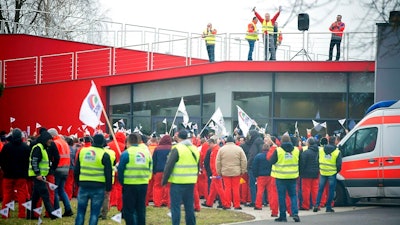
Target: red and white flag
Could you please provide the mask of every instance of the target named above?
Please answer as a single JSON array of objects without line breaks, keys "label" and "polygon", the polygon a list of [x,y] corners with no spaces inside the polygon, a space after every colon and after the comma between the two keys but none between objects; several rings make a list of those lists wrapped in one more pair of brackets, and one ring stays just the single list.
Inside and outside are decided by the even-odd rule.
[{"label": "red and white flag", "polygon": [[100,121],[101,114],[103,109],[103,105],[95,84],[93,81],[91,81],[92,85],[90,89],[88,94],[83,101],[80,109],[79,118],[83,123],[93,128],[94,129],[99,125]]}]

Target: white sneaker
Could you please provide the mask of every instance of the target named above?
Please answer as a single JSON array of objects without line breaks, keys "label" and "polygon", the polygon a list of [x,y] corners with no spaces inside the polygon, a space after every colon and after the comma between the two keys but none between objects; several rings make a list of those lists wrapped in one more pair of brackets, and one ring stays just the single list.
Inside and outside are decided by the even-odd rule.
[{"label": "white sneaker", "polygon": [[169,213],[168,211],[167,216],[172,217],[172,215],[170,211]]}]

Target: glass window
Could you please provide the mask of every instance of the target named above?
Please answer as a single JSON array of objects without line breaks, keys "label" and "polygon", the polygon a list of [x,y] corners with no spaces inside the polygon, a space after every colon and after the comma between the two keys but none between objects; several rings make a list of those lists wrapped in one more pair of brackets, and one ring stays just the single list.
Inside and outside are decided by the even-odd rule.
[{"label": "glass window", "polygon": [[366,153],[374,150],[376,145],[378,128],[374,127],[370,127],[372,128],[367,128],[358,130],[351,135],[351,136],[340,148],[343,154],[343,156],[348,156]]},{"label": "glass window", "polygon": [[346,110],[345,93],[297,93],[289,92],[291,93],[276,93],[275,104],[275,118],[317,118],[315,119],[324,118],[344,118],[346,114]]}]

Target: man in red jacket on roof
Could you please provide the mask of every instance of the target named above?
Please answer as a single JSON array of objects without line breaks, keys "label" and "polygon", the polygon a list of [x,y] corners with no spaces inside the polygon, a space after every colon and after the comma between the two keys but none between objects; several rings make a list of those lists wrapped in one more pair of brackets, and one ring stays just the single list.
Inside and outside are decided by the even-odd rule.
[{"label": "man in red jacket on roof", "polygon": [[274,36],[274,25],[281,11],[281,6],[279,6],[279,10],[274,16],[271,20],[270,18],[270,14],[268,13],[265,14],[265,18],[263,18],[255,11],[255,7],[254,6],[253,10],[258,20],[261,22],[262,26],[263,37],[265,49],[265,60],[268,60],[268,52],[270,52],[270,56],[269,60],[276,60],[276,48]]}]

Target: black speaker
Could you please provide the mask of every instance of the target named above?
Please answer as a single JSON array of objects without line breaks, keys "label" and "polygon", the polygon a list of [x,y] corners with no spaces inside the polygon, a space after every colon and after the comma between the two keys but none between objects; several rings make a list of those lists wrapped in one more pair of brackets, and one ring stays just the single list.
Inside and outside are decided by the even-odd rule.
[{"label": "black speaker", "polygon": [[303,31],[305,31],[309,29],[309,15],[306,13],[302,13],[298,14],[298,30]]}]

